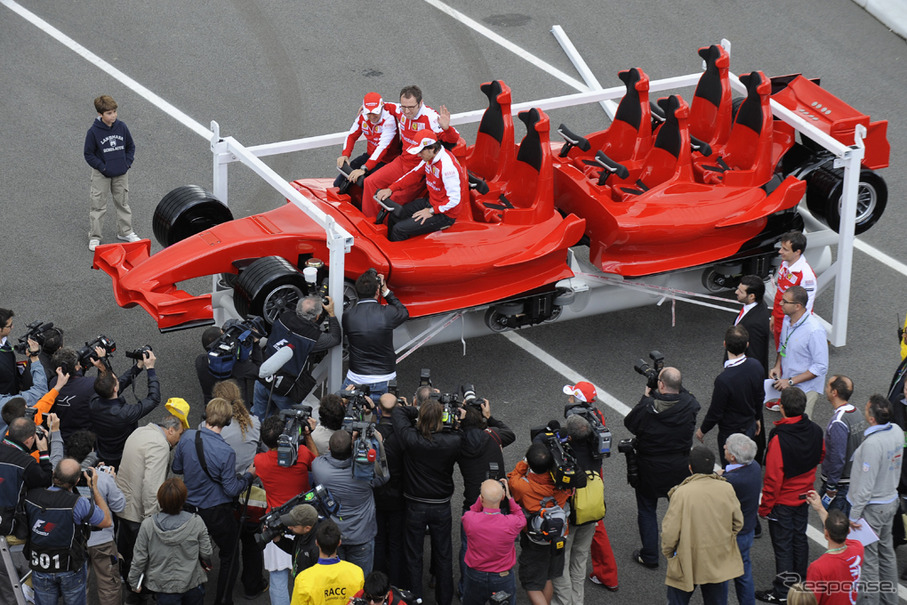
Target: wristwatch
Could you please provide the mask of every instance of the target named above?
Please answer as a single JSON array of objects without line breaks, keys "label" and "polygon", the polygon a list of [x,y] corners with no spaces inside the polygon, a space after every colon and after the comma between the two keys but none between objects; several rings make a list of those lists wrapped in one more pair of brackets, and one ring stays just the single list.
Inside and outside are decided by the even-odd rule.
[{"label": "wristwatch", "polygon": [[789,386],[794,386],[794,383],[792,378],[789,378],[788,382],[789,384]]}]

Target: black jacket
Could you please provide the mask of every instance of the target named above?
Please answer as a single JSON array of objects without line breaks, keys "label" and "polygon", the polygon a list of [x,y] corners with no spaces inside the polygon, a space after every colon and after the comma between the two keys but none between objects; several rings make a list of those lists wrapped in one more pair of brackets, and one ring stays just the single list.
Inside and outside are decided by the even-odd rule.
[{"label": "black jacket", "polygon": [[[147,396],[137,404],[127,404],[122,397],[112,400],[95,397],[90,404],[90,414],[92,431],[97,435],[97,451],[100,459],[109,465],[118,466],[123,454],[123,448],[128,437],[138,426],[138,420],[151,412],[161,401],[159,382],[154,367],[147,371],[148,384]],[[121,393],[142,370],[133,365],[128,372],[119,379]]]},{"label": "black jacket", "polygon": [[476,427],[462,429],[462,449],[458,464],[463,477],[464,489],[464,512],[474,504],[479,496],[482,482],[489,478],[498,479],[506,478],[507,472],[504,462],[502,449],[515,441],[515,433],[503,423],[491,417],[487,419],[488,428],[483,429]]},{"label": "black jacket", "polygon": [[348,340],[349,368],[354,373],[367,376],[376,376],[389,374],[395,371],[395,362],[396,358],[393,341],[393,330],[408,319],[410,313],[391,291],[385,297],[388,305],[381,305],[375,298],[359,300],[356,305],[344,313],[342,321],[343,331]]},{"label": "black jacket", "polygon": [[[693,395],[683,389],[680,394],[668,394],[652,393],[656,396],[643,396],[639,402],[624,419],[625,426],[636,436],[640,483],[637,489],[643,494],[650,497],[666,497],[669,490],[689,476],[689,453],[692,447],[698,413],[700,405]],[[662,401],[675,403],[661,412],[656,411],[655,397]]]},{"label": "black jacket", "polygon": [[765,373],[763,378],[767,377],[769,368],[768,361],[769,356],[768,352],[769,348],[770,333],[769,326],[770,312],[762,301],[757,301],[756,305],[742,317],[739,323],[747,329],[749,336],[749,344],[746,353],[747,357],[757,360],[762,364]]},{"label": "black jacket", "polygon": [[[90,430],[92,427],[90,415],[90,401],[97,397],[94,388],[95,378],[75,373],[60,391],[50,411],[57,414],[60,419],[60,429],[61,435],[65,441],[72,433],[82,429]],[[56,375],[54,375],[51,388],[56,384]]]},{"label": "black jacket", "polygon": [[319,550],[315,540],[315,535],[321,521],[320,518],[306,535],[294,535],[292,539],[283,535],[277,542],[278,547],[293,556],[293,562],[292,573],[294,577],[304,570],[315,565],[318,561],[319,557]]},{"label": "black jacket", "polygon": [[395,433],[393,424],[390,416],[385,416],[377,423],[376,428],[382,435],[384,443],[384,448],[390,477],[387,483],[374,489],[374,498],[377,511],[395,511],[402,510],[403,503],[404,453],[402,443]]},{"label": "black jacket", "polygon": [[417,414],[417,408],[396,406],[391,414],[395,433],[399,436],[405,453],[404,462],[404,495],[407,499],[434,504],[448,502],[454,492],[453,469],[460,455],[461,443],[461,436],[458,431],[431,433],[431,439],[426,439],[410,420]]},{"label": "black jacket", "polygon": [[708,433],[716,424],[721,432],[743,432],[751,426],[755,420],[761,420],[761,413],[764,394],[764,369],[757,360],[748,357],[741,363],[727,368],[716,377],[710,405],[701,429],[703,433]]}]

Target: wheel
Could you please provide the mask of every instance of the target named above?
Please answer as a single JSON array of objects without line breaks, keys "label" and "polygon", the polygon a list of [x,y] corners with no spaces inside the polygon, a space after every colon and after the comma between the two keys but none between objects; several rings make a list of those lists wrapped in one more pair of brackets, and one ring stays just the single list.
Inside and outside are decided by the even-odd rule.
[{"label": "wheel", "polygon": [[249,265],[239,276],[234,286],[234,304],[238,313],[245,317],[255,315],[263,317],[269,326],[286,310],[294,309],[299,301],[306,296],[306,285],[303,275],[290,263],[281,257],[271,256],[258,259]]},{"label": "wheel", "polygon": [[[830,168],[826,165],[807,175],[807,206],[812,214],[824,222],[835,231],[839,231],[842,205],[843,177],[843,169]],[[857,195],[857,208],[855,228],[855,234],[858,235],[868,230],[880,219],[887,205],[888,192],[886,183],[879,175],[869,169],[861,169]]]},{"label": "wheel", "polygon": [[217,225],[234,219],[230,209],[212,194],[199,186],[191,185],[176,188],[164,196],[158,204],[153,215],[153,231],[156,239],[163,247],[167,247],[184,239]]},{"label": "wheel", "polygon": [[511,328],[506,325],[507,316],[497,312],[494,308],[490,308],[486,311],[484,319],[487,326],[492,332],[499,333],[511,330]]},{"label": "wheel", "polygon": [[359,299],[358,295],[356,291],[354,282],[345,279],[343,290],[343,311],[345,312],[354,306],[355,306]]}]

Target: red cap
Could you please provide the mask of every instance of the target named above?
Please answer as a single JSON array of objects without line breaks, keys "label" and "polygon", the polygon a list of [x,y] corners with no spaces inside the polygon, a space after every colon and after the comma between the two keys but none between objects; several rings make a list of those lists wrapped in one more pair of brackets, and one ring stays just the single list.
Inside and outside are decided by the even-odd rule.
[{"label": "red cap", "polygon": [[363,101],[362,112],[363,114],[374,113],[380,113],[383,106],[383,101],[381,95],[376,92],[371,92],[366,94]]},{"label": "red cap", "polygon": [[416,142],[414,146],[408,148],[407,151],[411,154],[416,155],[420,153],[423,148],[436,144],[438,140],[437,134],[436,134],[429,128],[418,131],[413,137]]},{"label": "red cap", "polygon": [[574,385],[566,385],[563,389],[564,394],[571,395],[581,402],[588,403],[595,401],[597,394],[595,387],[590,383],[585,381],[581,381]]}]

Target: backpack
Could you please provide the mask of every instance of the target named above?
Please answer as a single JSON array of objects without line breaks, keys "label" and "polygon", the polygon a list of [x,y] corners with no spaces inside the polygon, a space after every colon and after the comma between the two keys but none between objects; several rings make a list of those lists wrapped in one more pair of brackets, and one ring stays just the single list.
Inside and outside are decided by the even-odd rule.
[{"label": "backpack", "polygon": [[538,511],[530,515],[527,525],[527,535],[533,543],[541,545],[552,545],[556,550],[564,547],[568,523],[566,511],[561,507],[553,497],[546,497],[540,501],[541,506]]},{"label": "backpack", "polygon": [[577,486],[571,499],[571,505],[570,520],[573,525],[583,525],[589,523],[594,523],[604,518],[606,511],[606,506],[604,498],[604,487],[601,475],[588,469],[585,473],[585,485]]}]

